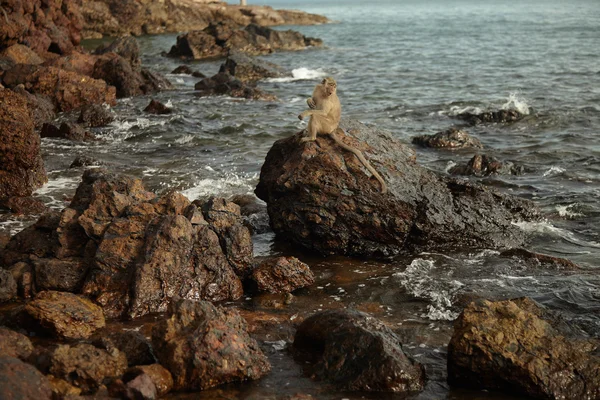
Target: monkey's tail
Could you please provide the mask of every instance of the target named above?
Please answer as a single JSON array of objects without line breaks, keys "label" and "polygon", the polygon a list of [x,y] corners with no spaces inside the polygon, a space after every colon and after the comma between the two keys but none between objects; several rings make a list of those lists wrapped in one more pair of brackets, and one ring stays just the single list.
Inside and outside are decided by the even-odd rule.
[{"label": "monkey's tail", "polygon": [[331,136],[338,145],[344,149],[353,153],[361,162],[372,174],[380,182],[382,194],[387,192],[387,187],[383,179],[379,174],[372,166],[369,161],[365,158],[361,151],[353,147],[346,144],[340,139],[336,133],[340,131],[343,136],[344,132],[341,128],[337,128],[336,130],[330,134]]}]

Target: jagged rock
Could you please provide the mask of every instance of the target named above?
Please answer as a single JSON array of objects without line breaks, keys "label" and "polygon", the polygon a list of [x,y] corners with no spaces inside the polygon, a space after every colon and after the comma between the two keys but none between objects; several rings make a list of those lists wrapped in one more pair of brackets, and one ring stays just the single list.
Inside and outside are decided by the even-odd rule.
[{"label": "jagged rock", "polygon": [[571,261],[566,259],[533,252],[522,248],[514,248],[516,249],[511,249],[501,252],[500,255],[502,257],[519,259],[525,261],[530,267],[541,267],[545,270],[552,268],[557,270],[574,271],[581,269],[576,264]]},{"label": "jagged rock", "polygon": [[245,225],[249,228],[252,234],[259,234],[269,232],[271,229],[269,223],[269,217],[267,211],[266,205],[260,204],[255,195],[237,195],[231,198],[231,201],[239,205],[240,207],[240,211],[243,217]]},{"label": "jagged rock", "polygon": [[46,62],[44,65],[53,67],[60,69],[70,71],[82,75],[91,77],[93,72],[94,66],[98,57],[92,54],[76,52],[73,52],[68,55],[59,57],[55,59]]},{"label": "jagged rock", "polygon": [[252,273],[252,279],[257,285],[259,291],[274,293],[289,293],[299,288],[310,286],[315,282],[315,278],[308,265],[293,257],[277,257],[279,258],[267,260],[260,264]]},{"label": "jagged rock", "polygon": [[83,259],[79,258],[66,259],[44,258],[37,258],[31,261],[34,267],[35,284],[38,291],[49,290],[72,292],[77,292],[81,289],[89,268],[86,264]]},{"label": "jagged rock", "polygon": [[100,127],[105,126],[111,123],[114,119],[113,114],[104,105],[96,104],[92,104],[90,105],[86,105],[82,107],[79,117],[77,121],[79,123],[89,127]]},{"label": "jagged rock", "polygon": [[127,381],[134,379],[138,376],[143,374],[149,376],[156,388],[158,396],[163,396],[172,390],[174,384],[172,376],[170,372],[160,364],[152,364],[150,365],[142,365],[130,368],[126,372],[124,376],[124,380]]},{"label": "jagged rock", "polygon": [[246,323],[235,310],[218,308],[205,301],[196,302],[188,300],[179,300],[172,304],[169,311],[171,316],[167,319],[159,321],[153,328],[152,337],[153,347],[161,365],[169,369],[174,379],[174,390],[202,390],[225,383],[260,378],[270,370],[270,364],[255,340],[248,335]]},{"label": "jagged rock", "polygon": [[299,326],[294,339],[293,349],[297,360],[308,362],[308,372],[316,377],[333,383],[342,390],[361,391],[406,392],[421,391],[424,387],[425,375],[423,367],[404,353],[399,337],[382,323],[369,315],[358,311],[342,310],[330,310],[318,313],[308,318]]},{"label": "jagged rock", "polygon": [[221,57],[225,57],[232,51],[242,52],[251,55],[262,55],[282,50],[291,51],[303,50],[308,46],[322,46],[322,40],[306,37],[298,32],[290,30],[284,31],[275,30],[254,24],[249,24],[245,28],[236,30],[231,23],[218,22],[211,24],[202,31],[192,31],[178,36],[176,45],[172,47],[168,55],[172,57],[178,57],[190,59],[199,59]]},{"label": "jagged rock", "polygon": [[0,206],[9,210],[15,214],[23,214],[27,215],[36,214],[41,214],[48,210],[45,204],[39,200],[30,196],[26,197],[18,197],[14,196],[4,199],[0,199]]},{"label": "jagged rock", "polygon": [[121,377],[127,368],[127,361],[125,355],[114,348],[110,353],[93,345],[81,343],[76,345],[59,345],[51,354],[49,371],[53,376],[63,380],[76,387],[81,389],[84,394],[95,392],[103,383],[106,378],[117,377]]},{"label": "jagged rock", "polygon": [[0,269],[0,303],[12,300],[17,297],[17,284],[14,279],[13,275],[7,270],[3,269]]},{"label": "jagged rock", "polygon": [[240,52],[234,52],[229,54],[224,64],[221,65],[219,72],[222,73],[227,73],[244,82],[255,82],[262,79],[269,78],[289,77],[293,75],[282,68],[272,63],[250,57]]},{"label": "jagged rock", "polygon": [[180,74],[191,75],[195,77],[201,78],[205,78],[206,76],[198,71],[193,71],[189,66],[185,65],[181,65],[173,70],[171,73],[174,74]]},{"label": "jagged rock", "polygon": [[113,348],[116,348],[126,355],[129,366],[145,365],[154,364],[156,360],[153,353],[150,342],[140,333],[135,331],[124,331],[120,332],[113,332],[108,335],[104,334],[96,341],[109,351]]},{"label": "jagged rock", "polygon": [[471,125],[475,125],[485,123],[506,123],[515,122],[525,117],[525,115],[517,110],[513,109],[507,109],[509,110],[488,111],[477,114],[469,112],[465,112],[455,115],[454,117],[465,121]]},{"label": "jagged rock", "polygon": [[43,63],[44,61],[40,56],[27,46],[20,44],[15,44],[5,49],[0,53],[0,57],[5,57],[11,60],[15,64],[31,64],[38,65]]},{"label": "jagged rock", "polygon": [[23,85],[18,85],[12,89],[14,92],[24,96],[27,100],[29,110],[36,130],[41,128],[45,122],[52,120],[56,117],[56,110],[54,105],[49,96],[32,94],[26,91]]},{"label": "jagged rock", "polygon": [[78,141],[87,141],[94,140],[95,136],[89,132],[84,130],[83,126],[70,122],[63,122],[59,128],[50,123],[44,123],[41,130],[40,135],[43,138],[61,138],[69,140]]},{"label": "jagged rock", "polygon": [[34,348],[29,338],[22,334],[4,327],[0,327],[0,356],[5,356],[18,358],[22,360],[27,360],[33,351]]},{"label": "jagged rock", "polygon": [[598,344],[584,338],[573,337],[572,333],[561,329],[561,325],[548,313],[528,298],[492,302],[485,300],[471,303],[454,323],[454,332],[448,348],[448,380],[451,385],[483,389],[502,390],[542,399],[594,399],[600,397],[600,358],[594,352]]},{"label": "jagged rock", "polygon": [[101,45],[95,49],[94,54],[101,55],[108,53],[115,53],[124,58],[130,65],[132,69],[137,70],[141,69],[140,52],[139,46],[137,40],[130,36],[116,38],[113,42]]},{"label": "jagged rock", "polygon": [[445,131],[439,132],[434,135],[425,135],[413,137],[412,143],[425,147],[454,149],[461,148],[483,148],[483,146],[477,138],[472,137],[466,132],[457,128],[451,128]]},{"label": "jagged rock", "polygon": [[149,104],[144,110],[144,111],[152,114],[156,114],[160,115],[163,114],[169,114],[173,112],[172,108],[166,106],[158,101],[153,99]]},{"label": "jagged rock", "polygon": [[341,126],[349,133],[341,139],[362,151],[386,181],[389,191],[382,195],[378,182],[370,178],[360,161],[351,153],[340,149],[330,137],[318,137],[316,143],[299,144],[302,133],[275,142],[267,155],[255,193],[267,203],[272,229],[282,238],[308,249],[325,254],[365,255],[394,255],[406,249],[440,249],[457,247],[511,248],[524,243],[526,234],[512,223],[515,219],[530,220],[539,218],[539,213],[531,201],[501,194],[489,188],[440,176],[416,164],[414,151],[391,137],[389,133],[366,126],[354,121],[343,121]]},{"label": "jagged rock", "polygon": [[206,78],[196,84],[195,89],[200,91],[196,94],[200,96],[221,95],[227,95],[233,97],[237,97],[256,100],[263,100],[272,101],[276,100],[276,96],[263,92],[262,90],[246,85],[241,81],[227,73],[219,73],[210,78]]},{"label": "jagged rock", "polygon": [[476,155],[465,165],[459,165],[452,167],[449,171],[450,174],[457,175],[464,175],[487,176],[494,174],[510,174],[517,175],[522,173],[524,169],[516,166],[511,163],[504,163],[491,156],[483,155]]},{"label": "jagged rock", "polygon": [[3,399],[46,400],[52,400],[52,390],[48,379],[39,371],[33,366],[13,357],[5,356],[0,356],[0,386]]},{"label": "jagged rock", "polygon": [[0,166],[0,198],[31,196],[34,190],[46,183],[47,179],[40,148],[40,138],[34,131],[34,125],[29,111],[27,98],[7,89],[0,89],[0,158],[2,162]]},{"label": "jagged rock", "polygon": [[28,303],[25,307],[25,311],[47,331],[52,335],[58,338],[71,339],[89,338],[95,330],[104,327],[105,323],[104,317],[102,309],[87,299],[70,293],[51,291],[45,291],[37,294],[34,301]]}]

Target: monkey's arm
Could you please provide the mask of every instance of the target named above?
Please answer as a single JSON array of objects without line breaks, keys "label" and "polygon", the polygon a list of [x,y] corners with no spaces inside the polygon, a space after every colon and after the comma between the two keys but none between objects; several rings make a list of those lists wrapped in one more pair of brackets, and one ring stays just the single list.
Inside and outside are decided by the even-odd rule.
[{"label": "monkey's arm", "polygon": [[310,109],[316,109],[316,103],[312,97],[307,99],[307,105],[308,105]]},{"label": "monkey's arm", "polygon": [[307,110],[298,115],[298,118],[301,120],[309,116],[315,115],[320,116],[328,116],[328,112],[327,112],[324,110]]}]

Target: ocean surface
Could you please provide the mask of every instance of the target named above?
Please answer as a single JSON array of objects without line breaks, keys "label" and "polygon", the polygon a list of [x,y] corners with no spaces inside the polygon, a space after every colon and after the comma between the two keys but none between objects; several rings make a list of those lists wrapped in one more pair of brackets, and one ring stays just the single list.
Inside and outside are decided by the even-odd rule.
[{"label": "ocean surface", "polygon": [[[433,134],[459,123],[456,113],[515,108],[528,115],[518,123],[481,125],[465,129],[485,145],[484,153],[523,167],[523,174],[471,179],[512,194],[534,200],[546,218],[538,223],[516,223],[530,234],[529,250],[569,259],[581,267],[575,272],[544,269],[502,256],[490,249],[467,249],[454,253],[422,253],[385,263],[336,257],[319,259],[277,242],[271,232],[255,237],[255,255],[293,254],[308,262],[318,279],[314,287],[300,292],[288,308],[274,312],[291,319],[325,308],[352,307],[370,312],[398,330],[408,352],[425,365],[429,378],[426,390],[410,399],[517,399],[508,395],[449,388],[445,381],[446,347],[463,297],[473,295],[496,299],[529,296],[562,315],[586,335],[600,337],[600,3],[596,0],[474,1],[463,0],[381,1],[268,1],[274,8],[292,8],[325,15],[336,22],[324,25],[280,27],[323,39],[325,47],[262,57],[293,72],[294,78],[264,80],[258,87],[279,97],[277,102],[248,101],[224,97],[196,98],[193,86],[199,79],[169,73],[183,62],[162,56],[176,42],[175,34],[139,38],[144,65],[168,76],[177,90],[122,100],[114,108],[117,118],[111,126],[94,131],[102,140],[87,144],[54,139],[41,140],[50,182],[35,194],[55,210],[67,206],[80,180],[83,169],[68,169],[75,156],[84,155],[101,160],[111,169],[142,177],[148,189],[162,193],[176,188],[191,199],[253,193],[265,155],[274,141],[291,135],[306,126],[297,118],[314,86],[324,75],[336,77],[344,115],[387,130],[407,144],[414,135]],[[266,335],[262,342],[273,364],[273,373],[259,382],[228,386],[188,398],[261,399],[306,392],[320,399],[402,399],[400,395],[341,393],[305,377],[286,351],[286,336]],[[444,175],[452,165],[466,163],[475,152],[417,149],[419,163]],[[152,97],[174,108],[172,115],[156,116],[142,112]],[[32,220],[2,215],[0,229],[15,233]],[[209,76],[216,73],[222,61],[190,62],[191,67]],[[268,306],[250,297],[239,304],[259,311]],[[84,44],[92,49],[99,42],[88,42]]]}]

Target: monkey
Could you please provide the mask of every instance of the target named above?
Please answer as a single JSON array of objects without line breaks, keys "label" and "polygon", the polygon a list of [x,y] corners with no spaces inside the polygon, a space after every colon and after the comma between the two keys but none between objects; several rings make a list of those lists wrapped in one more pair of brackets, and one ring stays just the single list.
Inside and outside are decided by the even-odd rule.
[{"label": "monkey", "polygon": [[308,136],[301,139],[299,143],[304,143],[316,140],[318,134],[325,134],[331,136],[337,145],[348,151],[352,152],[380,183],[382,193],[387,193],[387,187],[383,179],[379,174],[365,158],[361,151],[344,143],[337,134],[346,135],[339,125],[341,114],[341,105],[337,93],[337,83],[332,77],[325,77],[321,83],[315,86],[312,97],[306,100],[309,109],[298,115],[299,120],[310,117],[308,124]]}]

